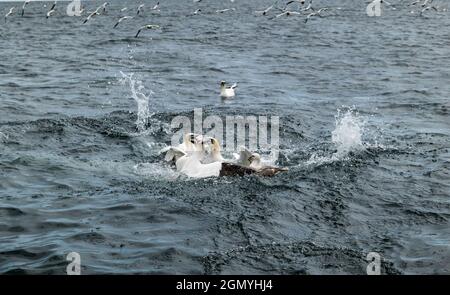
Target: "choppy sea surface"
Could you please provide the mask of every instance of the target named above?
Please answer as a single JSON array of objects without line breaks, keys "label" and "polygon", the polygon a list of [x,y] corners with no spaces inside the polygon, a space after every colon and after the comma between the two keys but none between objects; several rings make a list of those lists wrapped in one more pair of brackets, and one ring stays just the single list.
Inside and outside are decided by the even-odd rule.
[{"label": "choppy sea surface", "polygon": [[[404,1],[393,1],[393,6],[382,6],[381,17],[367,17],[365,1],[314,1],[314,7],[333,7],[321,17],[290,16],[270,19],[279,12],[271,11],[267,17],[254,14],[270,5],[272,1],[162,1],[159,11],[150,11],[155,1],[112,1],[106,12],[83,24],[84,17],[70,17],[65,14],[66,3],[57,3],[57,13],[46,20],[45,14],[51,2],[31,2],[20,17],[22,2],[0,2],[2,16],[14,5],[17,11],[0,24],[0,273],[65,274],[68,252],[80,253],[82,274],[366,274],[368,252],[378,252],[382,258],[382,274],[450,274],[450,48],[450,13],[442,11],[427,10],[422,17]],[[194,108],[202,108],[204,116],[280,116],[280,157],[275,164],[289,168],[288,172],[269,178],[255,176],[191,179],[178,175],[158,152],[170,143],[173,132],[169,124],[178,115],[192,117]],[[220,81],[239,82],[235,99],[224,101],[218,95]],[[139,3],[146,2],[144,13],[113,28],[120,15],[134,15]],[[133,37],[143,24],[158,24],[162,29],[142,31],[138,39]],[[89,13],[104,1],[83,1]],[[227,8],[236,8],[221,14],[214,11]]]}]

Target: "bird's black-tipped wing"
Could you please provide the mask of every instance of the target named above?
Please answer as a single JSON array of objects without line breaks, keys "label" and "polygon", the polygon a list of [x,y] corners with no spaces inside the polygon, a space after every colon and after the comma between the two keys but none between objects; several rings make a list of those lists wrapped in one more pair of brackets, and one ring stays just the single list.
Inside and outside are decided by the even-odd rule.
[{"label": "bird's black-tipped wing", "polygon": [[139,29],[136,34],[135,37],[136,38],[137,38],[142,30],[143,29]]}]

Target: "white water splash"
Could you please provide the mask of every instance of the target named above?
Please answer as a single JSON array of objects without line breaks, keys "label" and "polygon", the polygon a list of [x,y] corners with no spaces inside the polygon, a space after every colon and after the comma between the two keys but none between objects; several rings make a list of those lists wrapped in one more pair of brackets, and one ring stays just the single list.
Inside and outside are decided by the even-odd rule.
[{"label": "white water splash", "polygon": [[335,117],[335,128],[332,132],[332,141],[335,146],[337,151],[330,156],[319,156],[315,153],[311,155],[310,159],[305,163],[308,165],[329,163],[345,159],[349,152],[364,149],[364,144],[362,138],[364,130],[364,126],[365,122],[353,108],[343,112],[339,109],[337,114]]},{"label": "white water splash", "polygon": [[150,97],[153,93],[151,90],[147,96],[144,92],[145,88],[142,84],[142,81],[137,80],[133,78],[134,73],[126,74],[121,71],[120,72],[123,78],[121,81],[123,84],[128,83],[130,87],[132,97],[136,101],[138,110],[137,113],[137,117],[136,126],[139,132],[145,131],[148,122],[150,118],[153,114],[150,111],[149,107]]},{"label": "white water splash", "polygon": [[349,110],[343,114],[338,109],[338,113],[335,118],[336,122],[335,124],[335,128],[332,132],[332,141],[335,145],[337,149],[336,154],[341,155],[345,155],[349,152],[353,150],[357,150],[361,148],[363,144],[362,141],[362,136],[363,132],[364,122],[360,116],[353,110]]}]

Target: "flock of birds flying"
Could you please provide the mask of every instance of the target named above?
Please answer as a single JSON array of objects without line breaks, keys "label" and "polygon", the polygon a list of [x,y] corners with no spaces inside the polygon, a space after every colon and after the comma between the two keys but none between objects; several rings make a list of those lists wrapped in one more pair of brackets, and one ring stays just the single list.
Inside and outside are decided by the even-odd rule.
[{"label": "flock of birds flying", "polygon": [[[88,12],[82,23],[85,24],[90,21],[95,17],[106,13],[110,2],[104,2],[104,3],[91,12]],[[137,7],[135,15],[128,15],[122,16],[118,19],[113,28],[117,28],[120,23],[128,19],[132,19],[136,16],[142,15],[144,11],[146,4],[144,3]],[[46,19],[48,19],[57,13],[58,2],[59,1],[55,0],[46,13]],[[151,24],[147,24],[138,28],[137,32],[135,36],[137,38],[140,34],[142,30],[160,29],[160,25]],[[20,16],[24,17],[26,12],[26,8],[32,0],[25,0],[21,7]],[[11,7],[5,15],[4,18],[6,24],[8,18],[14,14],[16,10],[16,7]],[[159,12],[160,3],[158,2],[151,7],[151,11]],[[80,11],[78,11],[78,15],[82,16],[86,9],[85,7],[81,7]],[[129,10],[128,7],[123,7],[119,12],[123,13]],[[47,8],[46,3],[43,8]],[[65,13],[65,7],[63,10]]]},{"label": "flock of birds flying", "polygon": [[[273,4],[261,10],[254,11],[257,16],[267,16],[271,19],[277,19],[281,17],[300,16],[304,16],[304,22],[306,23],[313,18],[318,17],[326,17],[325,13],[334,10],[340,10],[341,8],[324,7],[320,8],[316,7],[313,3],[314,0],[291,0],[284,2],[281,0],[276,0]],[[434,4],[434,0],[414,0],[406,4],[408,7],[415,8],[409,12],[423,17],[427,11],[447,11],[447,8],[442,8]],[[116,28],[124,21],[133,19],[137,16],[143,15],[147,5],[146,3],[140,3],[137,8],[129,9],[127,6],[120,9],[121,15],[113,27]],[[109,2],[105,2],[91,12],[87,12],[85,7],[81,7],[81,9],[78,13],[81,17],[86,11],[87,15],[84,18],[82,23],[85,24],[100,15],[105,14],[109,6]],[[135,36],[137,39],[143,30],[150,30],[161,29],[160,25],[154,24],[146,24],[138,28]],[[45,15],[47,19],[57,14],[59,5],[56,5],[58,1],[54,1],[47,11]],[[385,4],[394,10],[406,3],[402,2],[394,4],[385,0],[371,0],[368,2],[378,2],[381,4]],[[5,24],[8,18],[12,16],[18,9],[12,6],[4,16]],[[25,0],[21,7],[20,14],[23,18],[26,12],[26,8],[32,0]],[[160,1],[149,7],[152,12],[160,12]],[[215,10],[215,13],[223,13],[235,11],[236,7]],[[197,15],[202,13],[202,9],[198,8],[190,15]],[[198,3],[203,0],[193,0],[194,3]],[[46,3],[43,7],[47,8]],[[229,1],[234,2],[234,0]],[[419,10],[414,10],[416,8]],[[124,15],[126,13],[129,15]]]},{"label": "flock of birds flying", "polygon": [[[416,7],[419,9],[418,14],[421,16],[423,16],[426,11],[430,10],[439,11],[440,7],[438,5],[434,5],[433,2],[435,1],[431,0],[414,0],[413,2],[409,3],[409,6],[412,7]],[[411,10],[411,12],[412,14],[417,13],[415,10]],[[442,11],[447,11],[447,8],[442,8]]]},{"label": "flock of birds flying", "polygon": [[371,3],[385,4],[392,10],[396,10],[403,6],[405,6],[410,9],[410,13],[412,14],[416,14],[420,16],[425,16],[425,12],[433,10],[436,12],[440,11],[445,12],[446,12],[448,8],[446,7],[441,7],[432,0],[413,0],[412,2],[408,1],[405,5],[405,1],[398,3],[394,4],[385,0],[370,0]]}]

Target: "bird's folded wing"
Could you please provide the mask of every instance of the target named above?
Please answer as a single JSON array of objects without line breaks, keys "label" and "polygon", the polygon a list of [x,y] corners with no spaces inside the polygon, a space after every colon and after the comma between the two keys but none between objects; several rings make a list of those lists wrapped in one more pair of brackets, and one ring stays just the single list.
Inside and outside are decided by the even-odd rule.
[{"label": "bird's folded wing", "polygon": [[168,146],[170,147],[163,148],[160,152],[160,154],[165,153],[166,153],[165,158],[166,161],[169,162],[175,159],[183,156],[187,154],[182,150],[176,147]]}]

